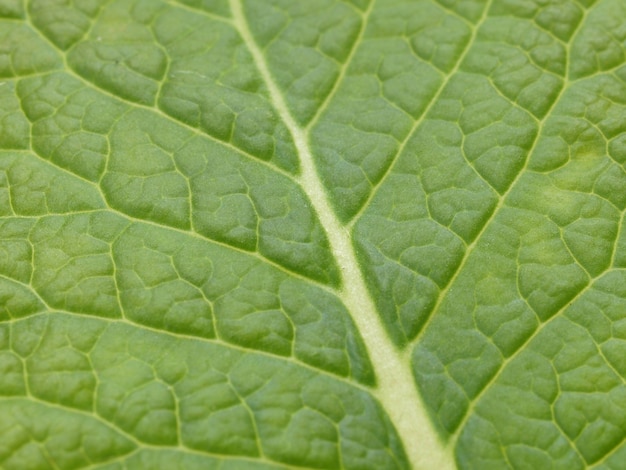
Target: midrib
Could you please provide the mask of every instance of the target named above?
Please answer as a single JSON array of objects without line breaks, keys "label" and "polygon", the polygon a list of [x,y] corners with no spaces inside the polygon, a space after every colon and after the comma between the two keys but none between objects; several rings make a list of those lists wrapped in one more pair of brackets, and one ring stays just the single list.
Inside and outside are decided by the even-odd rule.
[{"label": "midrib", "polygon": [[408,354],[400,352],[391,341],[385,330],[361,273],[348,229],[340,223],[331,206],[320,178],[317,174],[305,130],[296,123],[287,106],[282,94],[274,81],[260,49],[253,38],[244,16],[240,0],[229,0],[235,24],[268,88],[273,105],[293,136],[301,164],[301,174],[297,180],[310,200],[326,232],[332,252],[341,270],[343,288],[337,293],[349,311],[366,345],[377,379],[377,385],[372,391],[386,411],[401,438],[408,457],[414,469],[433,469],[442,470],[455,468],[452,452],[442,444],[428,417],[413,380]]}]

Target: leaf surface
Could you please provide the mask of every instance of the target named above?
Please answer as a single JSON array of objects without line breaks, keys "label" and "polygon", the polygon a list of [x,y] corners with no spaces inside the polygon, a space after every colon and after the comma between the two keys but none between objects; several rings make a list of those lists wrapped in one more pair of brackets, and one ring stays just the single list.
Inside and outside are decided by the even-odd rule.
[{"label": "leaf surface", "polygon": [[308,0],[88,0],[82,1],[0,0],[0,443],[1,469],[250,469],[311,468],[380,469],[623,468],[626,457],[626,51],[625,0],[522,2],[515,0]]}]

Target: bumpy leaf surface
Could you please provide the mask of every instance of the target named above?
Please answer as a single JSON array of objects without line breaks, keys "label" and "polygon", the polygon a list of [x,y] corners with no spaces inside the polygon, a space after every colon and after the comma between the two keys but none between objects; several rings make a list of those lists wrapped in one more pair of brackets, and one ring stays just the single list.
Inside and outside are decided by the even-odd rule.
[{"label": "bumpy leaf surface", "polygon": [[609,0],[0,0],[0,468],[8,470],[81,469],[445,469],[626,469],[626,1]]}]

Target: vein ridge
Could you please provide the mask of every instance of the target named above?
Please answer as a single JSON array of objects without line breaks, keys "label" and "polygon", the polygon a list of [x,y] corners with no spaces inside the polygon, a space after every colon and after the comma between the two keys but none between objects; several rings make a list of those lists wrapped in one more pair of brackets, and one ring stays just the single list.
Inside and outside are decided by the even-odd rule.
[{"label": "vein ridge", "polygon": [[[309,198],[326,232],[332,252],[340,267],[343,282],[341,290],[337,294],[346,306],[363,338],[379,384],[373,392],[390,417],[402,441],[410,462],[416,468],[427,468],[450,469],[455,468],[451,452],[440,442],[419,395],[412,376],[409,362],[396,348],[387,334],[361,273],[348,229],[342,225],[332,209],[321,180],[317,172],[305,129],[301,128],[291,114],[283,96],[271,73],[259,47],[254,40],[248,27],[240,0],[230,0],[235,24],[251,54],[267,87],[276,110],[293,136],[299,156],[301,166],[300,185]],[[420,447],[429,449],[428,453],[419,452]],[[405,403],[415,403],[414,407],[407,407]]]}]

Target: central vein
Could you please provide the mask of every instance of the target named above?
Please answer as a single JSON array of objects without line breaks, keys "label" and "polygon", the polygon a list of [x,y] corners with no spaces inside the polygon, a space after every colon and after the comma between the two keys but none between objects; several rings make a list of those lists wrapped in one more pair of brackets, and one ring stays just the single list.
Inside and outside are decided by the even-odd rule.
[{"label": "central vein", "polygon": [[348,229],[340,222],[330,204],[324,187],[318,175],[305,131],[293,118],[278,87],[269,70],[262,52],[254,40],[244,16],[240,0],[229,0],[234,17],[235,25],[252,55],[255,63],[269,91],[273,105],[292,134],[299,156],[301,167],[301,174],[298,181],[310,200],[326,232],[332,252],[341,270],[343,289],[337,293],[348,309],[364,341],[374,368],[377,380],[377,387],[371,391],[379,400],[392,421],[401,438],[413,468],[442,469],[455,468],[451,452],[442,445],[427,415],[414,383],[408,357],[397,350],[387,334],[362,276]]}]

